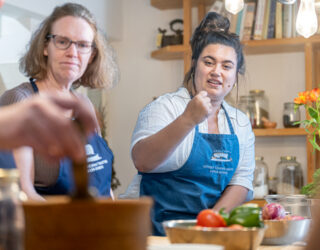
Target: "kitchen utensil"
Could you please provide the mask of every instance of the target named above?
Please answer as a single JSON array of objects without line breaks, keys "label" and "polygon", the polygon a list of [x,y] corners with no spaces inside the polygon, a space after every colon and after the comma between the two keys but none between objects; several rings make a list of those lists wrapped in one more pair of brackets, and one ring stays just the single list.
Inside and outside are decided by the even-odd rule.
[{"label": "kitchen utensil", "polygon": [[265,220],[264,223],[267,226],[262,243],[264,245],[285,245],[295,243],[293,242],[303,241],[307,235],[310,229],[311,219],[304,219],[302,220]]},{"label": "kitchen utensil", "polygon": [[172,35],[166,35],[164,34],[168,31],[165,29],[158,28],[159,33],[161,37],[160,42],[160,46],[158,47],[164,47],[170,45],[175,45],[182,44],[183,42],[183,30],[178,28],[175,28],[176,25],[179,24],[183,25],[183,20],[181,19],[175,19],[170,22],[170,29],[176,34]]},{"label": "kitchen utensil", "polygon": [[149,199],[112,201],[111,199],[94,199],[88,192],[88,188],[87,168],[85,163],[80,164],[74,164],[75,193],[72,197],[54,198],[50,199],[46,202],[40,202],[30,201],[23,204],[25,215],[25,250],[52,250],[69,249],[86,250],[90,249],[99,250],[111,249],[132,250],[142,250],[146,249],[146,243],[148,234],[150,233],[151,225],[149,217],[152,201]]},{"label": "kitchen utensil", "polygon": [[223,245],[225,248],[225,250],[242,250],[257,249],[261,242],[265,231],[265,227],[261,228],[248,228],[238,229],[224,228],[222,227],[218,228],[196,227],[196,220],[172,220],[163,222],[164,229],[171,243],[193,243],[212,244]]}]

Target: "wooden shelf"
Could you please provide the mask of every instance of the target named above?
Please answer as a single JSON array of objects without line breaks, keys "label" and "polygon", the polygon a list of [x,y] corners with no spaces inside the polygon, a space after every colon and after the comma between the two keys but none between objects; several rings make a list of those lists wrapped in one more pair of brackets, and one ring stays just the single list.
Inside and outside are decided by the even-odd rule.
[{"label": "wooden shelf", "polygon": [[[304,52],[305,44],[309,43],[314,44],[320,44],[320,35],[316,35],[311,37],[307,39],[301,37],[282,39],[255,40],[251,40],[249,41],[243,42],[244,47],[244,51],[246,55],[258,54],[275,53],[297,52],[299,51]],[[151,57],[155,59],[162,60],[172,60],[183,59],[184,52],[188,52],[188,48],[182,45],[176,45],[172,46],[167,46],[163,48],[156,50],[151,53]]]},{"label": "wooden shelf", "polygon": [[307,135],[306,131],[302,128],[282,128],[280,129],[253,129],[255,136],[259,137],[268,136],[303,136]]},{"label": "wooden shelf", "polygon": [[[183,6],[183,0],[151,0],[151,4],[152,6],[161,10],[174,9],[182,8]],[[215,0],[191,0],[191,6],[193,7],[198,5],[204,3],[204,5],[209,6],[207,5],[212,5]]]},{"label": "wooden shelf", "polygon": [[184,53],[188,51],[188,49],[186,46],[182,45],[174,45],[170,46],[167,46],[154,51],[151,53],[151,57],[155,59],[162,60],[172,60],[183,59]]},{"label": "wooden shelf", "polygon": [[244,51],[246,55],[255,54],[278,53],[294,52],[298,52],[299,51],[304,52],[305,46],[307,44],[319,44],[320,42],[320,35],[316,35],[311,37],[307,39],[302,37],[290,38],[278,39],[256,40],[250,40],[242,43],[244,46]]}]

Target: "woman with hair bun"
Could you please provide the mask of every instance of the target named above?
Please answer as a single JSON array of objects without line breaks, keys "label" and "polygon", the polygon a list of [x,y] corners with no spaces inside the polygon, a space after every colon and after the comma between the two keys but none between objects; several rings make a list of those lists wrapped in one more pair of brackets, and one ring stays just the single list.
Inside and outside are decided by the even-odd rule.
[{"label": "woman with hair bun", "polygon": [[194,219],[201,210],[209,208],[216,210],[224,208],[228,211],[235,207],[252,198],[252,183],[255,164],[254,155],[254,144],[255,138],[249,120],[245,114],[227,104],[224,98],[231,91],[238,79],[238,73],[243,73],[244,63],[242,48],[237,35],[229,32],[229,23],[228,19],[216,13],[212,12],[207,14],[195,31],[190,42],[192,51],[192,64],[190,70],[186,75],[183,85],[177,92],[163,95],[148,105],[141,111],[133,134],[131,148],[132,159],[139,173],[134,179],[124,196],[131,197],[136,195],[154,197],[154,210],[152,214],[153,229],[155,235],[165,235],[160,222],[173,219]]}]

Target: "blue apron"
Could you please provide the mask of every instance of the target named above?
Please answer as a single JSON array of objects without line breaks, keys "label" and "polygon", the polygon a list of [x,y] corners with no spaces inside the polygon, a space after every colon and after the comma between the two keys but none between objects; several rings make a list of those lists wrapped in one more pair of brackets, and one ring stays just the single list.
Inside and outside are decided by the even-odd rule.
[{"label": "blue apron", "polygon": [[201,210],[213,207],[221,196],[233,176],[239,161],[239,142],[237,137],[234,132],[229,116],[222,105],[225,112],[231,134],[208,134],[200,133],[198,126],[196,126],[194,140],[191,152],[187,161],[180,169],[174,171],[163,173],[140,173],[142,176],[140,187],[140,196],[152,196],[154,200],[154,206],[151,215],[153,226],[153,235],[165,235],[164,230],[161,224],[163,221],[177,219],[195,219],[197,215]]},{"label": "blue apron", "polygon": [[[110,196],[111,183],[112,173],[112,168],[113,154],[111,150],[104,139],[95,132],[91,137],[89,137],[86,145],[85,146],[87,157],[88,168],[89,182],[89,186],[94,188],[96,192],[96,196]],[[35,188],[39,194],[48,195],[69,194],[73,192],[74,188],[73,174],[72,167],[72,163],[69,158],[65,158],[60,161],[59,175],[56,183],[52,186],[44,187],[35,186]],[[37,93],[38,89],[33,79],[29,79],[35,93]]]},{"label": "blue apron", "polygon": [[16,168],[15,162],[12,153],[12,151],[2,150],[0,150],[0,168],[7,169]]}]

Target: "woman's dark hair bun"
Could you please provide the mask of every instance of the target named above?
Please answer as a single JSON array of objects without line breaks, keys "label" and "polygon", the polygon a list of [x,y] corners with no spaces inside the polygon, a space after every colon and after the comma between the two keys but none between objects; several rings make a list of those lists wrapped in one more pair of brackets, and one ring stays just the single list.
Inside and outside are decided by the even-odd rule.
[{"label": "woman's dark hair bun", "polygon": [[202,21],[200,25],[199,26],[200,30],[199,31],[205,32],[220,31],[228,33],[230,25],[229,19],[215,12],[209,12]]}]

